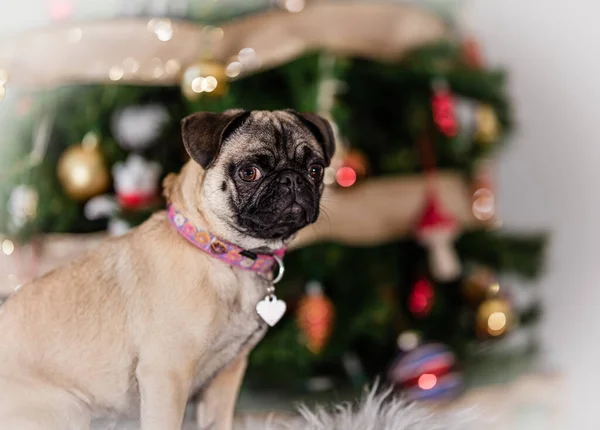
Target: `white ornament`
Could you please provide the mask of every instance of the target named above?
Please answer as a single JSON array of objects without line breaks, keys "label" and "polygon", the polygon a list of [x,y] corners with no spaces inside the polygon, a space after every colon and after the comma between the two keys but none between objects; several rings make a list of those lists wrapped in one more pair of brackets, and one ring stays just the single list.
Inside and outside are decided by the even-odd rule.
[{"label": "white ornament", "polygon": [[459,125],[459,133],[469,139],[473,138],[476,128],[476,116],[477,102],[471,99],[456,96],[455,101],[455,107]]},{"label": "white ornament", "polygon": [[452,281],[459,277],[461,273],[461,268],[460,261],[454,249],[454,234],[442,230],[429,233],[428,237],[421,240],[421,243],[427,247],[429,256],[430,268],[433,277],[437,280],[443,282],[447,282]]},{"label": "white ornament", "polygon": [[397,341],[398,346],[402,351],[407,352],[412,350],[419,346],[420,341],[420,337],[416,332],[412,331],[405,331],[398,336]]},{"label": "white ornament", "polygon": [[95,220],[112,216],[117,212],[118,206],[113,196],[105,195],[101,195],[92,198],[85,204],[84,209],[84,213],[85,217],[89,220]]},{"label": "white ornament", "polygon": [[274,295],[269,295],[259,302],[256,306],[256,310],[258,314],[268,325],[272,327],[282,318],[286,311],[287,306],[285,302],[279,299]]},{"label": "white ornament", "polygon": [[30,220],[36,216],[39,199],[39,195],[36,190],[26,185],[20,185],[15,188],[12,191],[8,201],[8,211],[11,216],[11,220],[14,225],[19,228],[25,225]]},{"label": "white ornament", "polygon": [[85,204],[84,211],[85,217],[90,220],[96,220],[104,218],[109,218],[107,229],[110,236],[120,236],[126,233],[131,229],[131,225],[126,221],[117,217],[116,215],[118,211],[119,207],[114,197],[107,195],[101,195],[91,199]]},{"label": "white ornament", "polygon": [[157,193],[158,189],[158,181],[162,168],[159,163],[145,160],[143,157],[135,154],[130,154],[125,163],[116,163],[113,167],[114,186],[118,195],[129,195],[133,194],[144,195],[152,195]]},{"label": "white ornament", "polygon": [[145,149],[156,142],[164,125],[168,122],[169,118],[168,113],[164,107],[157,104],[142,106],[131,106],[116,112],[112,119],[112,130],[115,137],[120,146],[128,150],[141,150]]}]

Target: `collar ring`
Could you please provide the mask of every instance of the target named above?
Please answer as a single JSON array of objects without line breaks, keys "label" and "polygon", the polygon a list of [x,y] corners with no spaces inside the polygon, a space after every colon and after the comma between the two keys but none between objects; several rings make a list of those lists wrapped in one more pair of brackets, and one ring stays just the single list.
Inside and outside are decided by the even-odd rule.
[{"label": "collar ring", "polygon": [[280,282],[284,275],[285,271],[285,267],[282,258],[276,255],[273,255],[273,259],[277,262],[278,268],[277,274],[273,280],[272,279],[272,284],[276,284]]}]

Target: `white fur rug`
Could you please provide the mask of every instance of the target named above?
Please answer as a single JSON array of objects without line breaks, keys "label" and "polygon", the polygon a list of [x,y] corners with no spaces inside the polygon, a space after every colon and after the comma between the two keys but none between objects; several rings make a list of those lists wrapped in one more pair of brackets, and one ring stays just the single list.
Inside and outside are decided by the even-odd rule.
[{"label": "white fur rug", "polygon": [[[331,407],[318,407],[311,409],[304,407],[299,408],[299,418],[288,421],[281,421],[274,419],[248,421],[236,426],[236,430],[464,430],[470,428],[474,418],[463,410],[452,413],[434,413],[423,407],[413,404],[409,404],[400,399],[392,397],[389,391],[378,394],[373,390],[367,394],[356,405],[348,404],[335,405]],[[93,426],[93,430],[139,430],[139,424],[132,422],[98,422]],[[197,429],[192,423],[186,423],[184,430]]]}]

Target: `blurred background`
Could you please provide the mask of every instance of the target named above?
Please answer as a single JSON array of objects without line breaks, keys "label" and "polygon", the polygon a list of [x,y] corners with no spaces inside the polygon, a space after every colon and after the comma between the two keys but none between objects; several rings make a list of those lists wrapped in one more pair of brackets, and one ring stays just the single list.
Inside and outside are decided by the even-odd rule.
[{"label": "blurred background", "polygon": [[595,429],[594,392],[600,381],[595,368],[600,356],[594,337],[600,333],[596,286],[599,204],[587,192],[598,177],[595,110],[600,63],[593,58],[593,45],[600,35],[594,20],[599,7],[593,2],[506,1],[130,0],[25,0],[2,8],[0,26],[0,301],[27,282],[113,235],[124,234],[163,206],[159,181],[187,161],[179,133],[179,120],[193,111],[236,108],[313,110],[332,120],[339,144],[332,165],[327,170],[323,213],[316,225],[302,232],[286,258],[287,273],[277,292],[288,302],[288,313],[254,351],[239,404],[240,412],[288,411],[295,401],[349,400],[377,378],[409,399],[439,410],[479,407],[494,429]]}]

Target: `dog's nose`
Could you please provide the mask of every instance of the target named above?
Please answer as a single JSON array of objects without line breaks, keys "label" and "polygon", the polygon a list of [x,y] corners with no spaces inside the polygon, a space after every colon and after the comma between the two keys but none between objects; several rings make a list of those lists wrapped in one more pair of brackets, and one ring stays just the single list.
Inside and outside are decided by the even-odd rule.
[{"label": "dog's nose", "polygon": [[302,178],[297,172],[288,171],[281,174],[278,179],[279,183],[290,188],[297,188],[301,184]]}]

